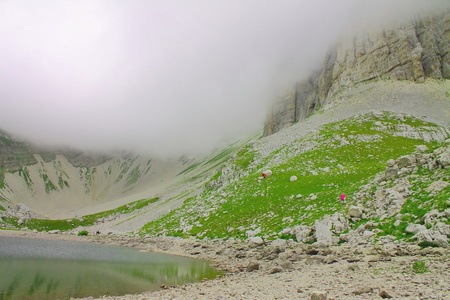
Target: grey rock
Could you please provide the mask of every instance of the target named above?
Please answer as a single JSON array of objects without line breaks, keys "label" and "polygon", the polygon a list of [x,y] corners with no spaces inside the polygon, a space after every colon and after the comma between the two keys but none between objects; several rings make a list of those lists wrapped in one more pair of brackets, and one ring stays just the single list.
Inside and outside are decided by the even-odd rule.
[{"label": "grey rock", "polygon": [[319,291],[315,291],[311,293],[311,295],[310,300],[326,300],[327,298],[327,294],[328,293]]},{"label": "grey rock", "polygon": [[444,189],[450,185],[450,183],[446,181],[440,180],[439,180],[430,184],[425,190],[428,192],[438,192]]},{"label": "grey rock", "polygon": [[357,290],[353,291],[353,294],[357,295],[361,295],[367,293],[369,293],[373,291],[373,288],[371,287],[365,286],[361,286],[363,287],[359,287]]},{"label": "grey rock", "polygon": [[386,164],[387,167],[393,167],[396,163],[397,162],[393,159],[391,159],[387,161]]},{"label": "grey rock", "polygon": [[322,244],[327,245],[331,245],[333,241],[332,236],[331,228],[332,224],[331,220],[328,218],[326,218],[322,220],[316,220],[314,225],[316,242]]},{"label": "grey rock", "polygon": [[348,215],[351,217],[358,218],[360,218],[362,214],[362,212],[361,208],[360,208],[356,206],[351,206],[348,211]]},{"label": "grey rock", "polygon": [[426,232],[428,231],[426,227],[422,225],[418,224],[409,224],[405,230],[406,232],[410,232],[411,233],[416,234],[420,232]]},{"label": "grey rock", "polygon": [[440,149],[444,149],[442,151],[437,157],[437,163],[441,166],[445,168],[449,167],[450,165],[450,146],[448,146]]},{"label": "grey rock", "polygon": [[323,263],[330,264],[334,263],[338,261],[336,257],[333,255],[329,255],[325,257],[323,261]]},{"label": "grey rock", "polygon": [[403,156],[397,159],[397,164],[400,169],[403,168],[413,166],[411,165],[415,164],[416,160],[415,156],[411,155],[405,155],[407,156]]},{"label": "grey rock", "polygon": [[250,238],[251,237],[253,237],[261,232],[261,228],[258,228],[254,230],[249,230],[245,232],[246,236]]},{"label": "grey rock", "polygon": [[397,165],[393,165],[392,167],[387,167],[385,171],[385,175],[386,179],[393,179],[397,177],[399,172],[399,169]]},{"label": "grey rock", "polygon": [[273,267],[269,272],[269,274],[279,273],[283,271],[283,269],[281,267],[277,266]]},{"label": "grey rock", "polygon": [[260,237],[251,237],[247,239],[247,241],[250,247],[256,247],[261,245],[265,243],[264,242],[262,238]]},{"label": "grey rock", "polygon": [[279,250],[279,252],[284,252],[286,249],[287,241],[282,239],[277,239],[273,241],[272,241],[270,245],[270,248]]},{"label": "grey rock", "polygon": [[418,145],[416,148],[416,154],[421,154],[425,153],[428,149],[429,148],[425,145]]},{"label": "grey rock", "polygon": [[295,239],[299,242],[306,242],[310,241],[312,229],[312,227],[305,225],[297,225],[292,228],[291,234],[297,238]]},{"label": "grey rock", "polygon": [[389,290],[383,289],[382,289],[379,294],[380,297],[384,299],[389,298],[393,298],[394,296],[393,297],[393,292]]},{"label": "grey rock", "polygon": [[247,272],[252,272],[260,269],[260,263],[256,262],[250,262],[247,266],[246,268]]}]

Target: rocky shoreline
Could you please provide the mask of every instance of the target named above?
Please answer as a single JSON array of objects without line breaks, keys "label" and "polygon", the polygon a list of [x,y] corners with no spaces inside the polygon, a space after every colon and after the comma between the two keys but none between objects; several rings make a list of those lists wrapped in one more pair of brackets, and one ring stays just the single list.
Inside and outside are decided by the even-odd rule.
[{"label": "rocky shoreline", "polygon": [[450,252],[448,248],[423,248],[407,243],[375,245],[371,244],[362,244],[334,246],[313,245],[283,240],[259,243],[231,239],[227,240],[201,240],[170,237],[93,236],[81,237],[81,236],[1,230],[0,236],[9,236],[77,241],[134,247],[143,250],[191,257],[211,261],[213,267],[224,271],[224,275],[213,280],[205,280],[201,282],[172,287],[163,286],[160,290],[146,292],[138,295],[106,296],[97,299],[381,299],[385,298],[400,299],[450,299]]}]

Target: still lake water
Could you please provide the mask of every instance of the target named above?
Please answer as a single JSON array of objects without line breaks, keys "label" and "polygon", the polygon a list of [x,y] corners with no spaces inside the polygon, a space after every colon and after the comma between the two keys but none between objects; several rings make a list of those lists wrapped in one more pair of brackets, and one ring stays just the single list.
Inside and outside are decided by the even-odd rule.
[{"label": "still lake water", "polygon": [[159,288],[163,284],[170,286],[198,281],[206,278],[213,279],[220,273],[209,266],[209,262],[182,257],[155,253],[144,253],[132,248],[75,242],[20,238],[0,237],[0,300],[13,299],[67,299],[75,297],[134,294]]}]

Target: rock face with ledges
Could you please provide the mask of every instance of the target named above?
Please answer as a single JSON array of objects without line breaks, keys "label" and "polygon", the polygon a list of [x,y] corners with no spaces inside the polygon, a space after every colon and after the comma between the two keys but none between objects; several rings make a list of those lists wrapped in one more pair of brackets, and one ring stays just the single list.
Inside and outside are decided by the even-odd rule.
[{"label": "rock face with ledges", "polygon": [[402,24],[398,24],[375,32],[368,32],[342,40],[338,45],[330,50],[325,59],[322,69],[296,85],[292,92],[275,103],[267,118],[264,131],[265,136],[270,135],[293,123],[304,119],[314,111],[328,103],[332,97],[342,90],[350,88],[357,84],[373,80],[406,80],[421,83],[427,78],[440,79],[450,79],[450,13],[447,12],[437,16],[418,18]]}]

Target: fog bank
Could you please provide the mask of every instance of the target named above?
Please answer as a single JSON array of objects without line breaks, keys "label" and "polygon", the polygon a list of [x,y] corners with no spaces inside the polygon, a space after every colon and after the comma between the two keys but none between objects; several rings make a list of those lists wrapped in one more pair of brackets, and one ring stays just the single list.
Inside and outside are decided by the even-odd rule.
[{"label": "fog bank", "polygon": [[272,100],[288,92],[297,81],[307,76],[320,66],[327,50],[344,34],[422,13],[450,8],[449,1],[390,0],[366,1],[357,0],[327,1],[286,0],[276,1],[247,0],[243,1],[181,1],[107,0],[87,1],[37,1],[3,0],[0,4],[0,118],[0,128],[37,143],[68,146],[99,151],[118,149],[141,151],[159,155],[195,154],[231,142],[237,137],[262,128],[268,105]]}]

